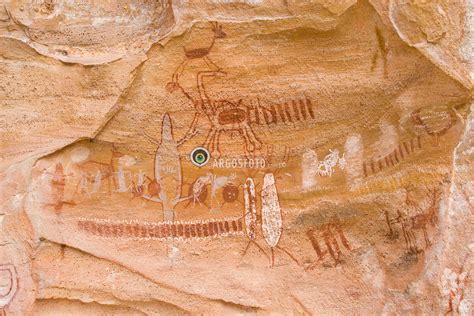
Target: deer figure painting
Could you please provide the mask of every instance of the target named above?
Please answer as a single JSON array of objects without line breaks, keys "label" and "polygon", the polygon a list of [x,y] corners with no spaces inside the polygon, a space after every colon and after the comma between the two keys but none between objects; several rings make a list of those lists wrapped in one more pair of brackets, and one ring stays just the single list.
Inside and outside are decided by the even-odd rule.
[{"label": "deer figure painting", "polygon": [[190,60],[197,59],[203,59],[206,64],[211,68],[220,69],[208,56],[212,49],[215,43],[215,40],[225,38],[226,36],[225,32],[222,31],[222,26],[215,22],[210,22],[211,26],[211,30],[206,33],[210,34],[204,34],[204,38],[197,38],[195,42],[199,42],[195,48],[192,42],[188,47],[183,47],[186,59],[179,65],[173,74],[172,81],[168,83],[166,87],[168,91],[172,92],[173,91],[180,88],[179,81],[179,77],[184,71],[186,67]]},{"label": "deer figure painting", "polygon": [[115,189],[117,186],[114,176],[115,169],[114,164],[114,159],[118,158],[123,156],[123,154],[117,150],[116,146],[112,143],[112,150],[109,162],[102,162],[90,160],[85,161],[76,163],[80,171],[81,178],[76,187],[75,193],[81,187],[79,186],[86,187],[88,183],[94,183],[100,187],[101,180],[107,180],[109,196],[111,193],[111,187],[112,181]]},{"label": "deer figure painting", "polygon": [[[223,132],[237,132],[244,141],[246,154],[252,153],[257,149],[261,149],[261,142],[257,137],[251,126],[248,106],[244,105],[241,100],[234,102],[225,99],[215,100],[211,99],[205,85],[208,79],[225,76],[226,74],[222,69],[209,59],[208,55],[214,45],[215,39],[222,38],[226,36],[221,26],[216,23],[212,23],[212,28],[213,36],[208,46],[191,49],[185,48],[185,52],[186,60],[179,66],[173,75],[172,81],[167,84],[166,88],[170,93],[179,90],[191,101],[195,109],[194,117],[187,132],[177,144],[180,145],[193,137],[197,134],[197,126],[201,116],[206,118],[211,126],[203,145],[211,151],[220,155],[220,137]],[[204,61],[205,68],[197,71],[195,76],[196,82],[197,94],[193,93],[184,88],[180,82],[180,77],[183,73],[188,62],[192,59],[197,59],[201,57]]]},{"label": "deer figure painting", "polygon": [[417,214],[411,215],[406,212],[404,213],[397,209],[397,217],[390,219],[387,211],[386,216],[387,222],[390,232],[390,236],[395,236],[396,234],[392,228],[392,224],[399,224],[401,228],[407,249],[407,253],[416,255],[424,250],[423,247],[419,247],[417,237],[417,230],[422,232],[425,244],[425,249],[431,246],[432,243],[428,235],[428,225],[435,227],[437,220],[437,211],[439,207],[439,201],[441,194],[441,190],[437,188],[430,190],[428,194],[431,195],[430,204],[423,209],[419,205],[416,201],[409,197],[409,192],[411,192],[412,188],[409,187],[405,188],[406,194],[405,204],[407,208],[411,208]]}]

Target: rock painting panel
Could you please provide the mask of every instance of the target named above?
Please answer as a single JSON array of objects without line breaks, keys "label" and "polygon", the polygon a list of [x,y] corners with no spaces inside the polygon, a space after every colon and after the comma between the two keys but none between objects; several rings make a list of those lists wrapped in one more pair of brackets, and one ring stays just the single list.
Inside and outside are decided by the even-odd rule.
[{"label": "rock painting panel", "polygon": [[[198,134],[198,126],[202,125],[199,120],[203,118],[210,126],[202,146],[207,147],[214,155],[221,156],[221,134],[236,135],[244,142],[244,155],[249,157],[255,154],[264,144],[255,131],[255,126],[265,126],[269,127],[275,124],[292,124],[316,119],[311,100],[307,99],[294,99],[287,102],[263,106],[258,98],[254,103],[244,99],[232,100],[225,98],[212,99],[210,91],[207,87],[208,81],[219,78],[224,80],[228,74],[225,69],[210,60],[209,54],[217,40],[225,38],[226,34],[218,23],[212,22],[210,27],[198,31],[192,30],[191,38],[196,31],[198,39],[189,39],[188,43],[192,48],[184,47],[186,59],[178,67],[172,75],[172,80],[166,85],[166,89],[169,93],[180,92],[192,103],[195,111],[193,119],[186,134],[178,141],[180,145],[190,140]],[[196,81],[195,86],[188,88],[180,82],[183,74],[191,71]],[[204,67],[194,70],[187,66],[189,62],[197,59],[202,59]],[[196,94],[193,90],[198,90]]]},{"label": "rock painting panel", "polygon": [[[413,283],[419,281],[420,270],[443,280],[443,313],[460,313],[466,310],[470,268],[453,264],[442,276],[424,266],[429,258],[440,254],[438,220],[457,198],[433,187],[444,177],[451,178],[465,166],[453,167],[453,153],[468,110],[465,105],[435,105],[426,97],[452,99],[459,103],[468,93],[402,41],[379,17],[369,2],[350,3],[347,17],[340,8],[343,4],[320,5],[312,14],[324,7],[324,18],[297,24],[284,17],[248,21],[241,17],[220,22],[194,22],[181,15],[189,30],[182,25],[172,32],[177,36],[152,47],[133,74],[125,84],[120,98],[99,99],[118,108],[91,141],[84,139],[41,158],[34,165],[26,203],[15,195],[5,203],[23,205],[32,223],[34,240],[40,240],[38,251],[46,254],[62,242],[59,259],[51,267],[59,285],[43,282],[40,295],[56,294],[63,277],[56,269],[69,265],[67,247],[79,249],[77,257],[90,255],[89,262],[120,266],[131,275],[127,281],[141,277],[161,291],[146,304],[173,304],[177,297],[183,312],[206,313],[195,306],[215,307],[210,313],[269,313],[276,306],[277,313],[289,314],[294,300],[305,313],[386,313],[391,307],[365,310],[366,302],[412,298]],[[11,303],[10,293],[15,292],[19,282],[0,264],[0,309]],[[210,163],[199,167],[190,162],[190,151],[203,145],[212,153]],[[137,281],[127,294],[142,303],[144,292]],[[92,85],[117,86],[117,82],[98,78]],[[222,17],[215,0],[211,18]],[[108,71],[130,61],[120,60],[109,65]],[[99,71],[100,66],[80,68],[85,73]],[[262,14],[255,1],[247,6]],[[463,191],[468,202],[470,188],[468,183]],[[109,293],[98,285],[92,296],[96,293]],[[228,7],[248,7],[236,2]],[[82,139],[82,129],[72,139]],[[256,288],[263,297],[252,297]],[[392,288],[405,295],[392,295]],[[429,307],[421,313],[433,314]],[[369,32],[358,31],[368,26]],[[271,24],[271,31],[262,28]]]}]

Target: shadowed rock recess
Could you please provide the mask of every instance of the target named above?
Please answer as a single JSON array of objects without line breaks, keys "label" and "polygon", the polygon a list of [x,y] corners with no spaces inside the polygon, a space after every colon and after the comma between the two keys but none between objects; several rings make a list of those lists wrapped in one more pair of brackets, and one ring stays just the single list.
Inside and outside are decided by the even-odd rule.
[{"label": "shadowed rock recess", "polygon": [[473,307],[474,118],[472,93],[474,81],[474,1],[348,0],[281,1],[273,0],[86,0],[5,0],[0,3],[0,315],[239,315],[243,314],[336,315],[473,315]]}]

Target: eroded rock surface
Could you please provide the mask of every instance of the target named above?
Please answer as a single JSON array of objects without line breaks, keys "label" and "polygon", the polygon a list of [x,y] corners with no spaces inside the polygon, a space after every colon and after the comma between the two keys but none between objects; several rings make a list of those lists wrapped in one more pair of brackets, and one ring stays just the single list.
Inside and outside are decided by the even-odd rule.
[{"label": "eroded rock surface", "polygon": [[[472,219],[473,199],[472,8],[471,2],[417,1],[208,1],[107,1],[98,5],[85,1],[76,6],[67,1],[7,1],[0,11],[0,94],[1,114],[0,311],[8,315],[91,314],[311,314],[472,314]],[[210,160],[190,154],[200,146],[210,152]]]}]

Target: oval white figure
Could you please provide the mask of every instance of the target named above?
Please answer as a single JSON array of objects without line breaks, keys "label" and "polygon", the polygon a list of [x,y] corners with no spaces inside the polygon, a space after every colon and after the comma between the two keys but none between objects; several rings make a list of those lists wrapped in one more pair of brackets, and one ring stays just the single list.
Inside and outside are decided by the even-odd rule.
[{"label": "oval white figure", "polygon": [[282,231],[282,220],[281,209],[280,205],[274,176],[272,173],[269,173],[264,175],[263,187],[261,192],[262,208],[262,229],[264,238],[268,245],[273,248],[276,247],[280,239]]}]

